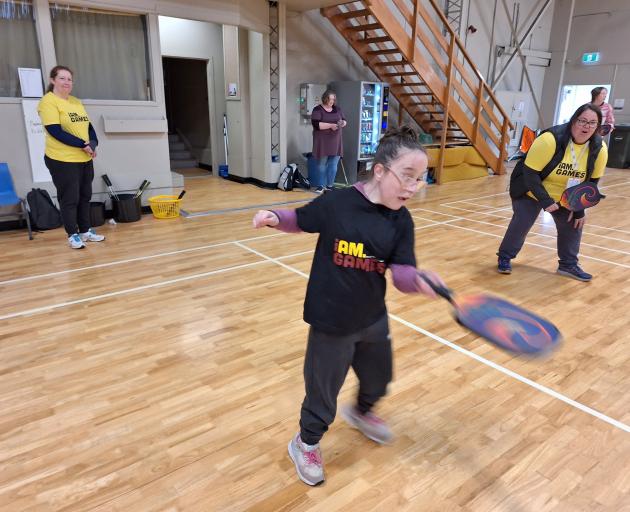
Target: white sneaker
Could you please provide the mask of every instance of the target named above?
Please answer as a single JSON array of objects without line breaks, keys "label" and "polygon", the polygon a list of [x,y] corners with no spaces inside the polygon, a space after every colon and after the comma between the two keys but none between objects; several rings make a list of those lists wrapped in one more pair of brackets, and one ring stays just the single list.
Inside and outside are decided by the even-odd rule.
[{"label": "white sneaker", "polygon": [[393,435],[387,424],[380,418],[371,412],[365,414],[361,414],[356,407],[348,404],[341,408],[341,416],[345,421],[362,432],[368,438],[380,444],[387,444],[392,441]]},{"label": "white sneaker", "polygon": [[84,242],[100,242],[105,240],[105,236],[101,235],[98,235],[91,227],[88,231],[79,235],[81,240]]},{"label": "white sneaker", "polygon": [[75,233],[68,238],[68,242],[71,248],[74,249],[82,249],[86,246],[85,245],[79,235]]},{"label": "white sneaker", "polygon": [[308,445],[302,442],[299,434],[292,438],[288,445],[288,453],[295,465],[298,476],[302,481],[309,485],[314,486],[318,485],[324,482],[324,476],[323,463],[319,443],[315,445]]}]

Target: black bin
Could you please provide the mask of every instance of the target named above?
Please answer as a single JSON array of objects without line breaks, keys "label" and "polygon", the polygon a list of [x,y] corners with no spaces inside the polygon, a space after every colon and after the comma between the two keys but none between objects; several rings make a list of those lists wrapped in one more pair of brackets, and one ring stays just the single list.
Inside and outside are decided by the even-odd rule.
[{"label": "black bin", "polygon": [[127,222],[134,222],[140,220],[141,216],[141,198],[137,197],[133,194],[117,194],[118,200],[113,199],[113,211],[115,220],[122,223]]},{"label": "black bin", "polygon": [[630,126],[626,125],[618,125],[615,128],[610,137],[610,143],[607,166],[613,168],[626,168],[630,166]]},{"label": "black bin", "polygon": [[95,227],[102,226],[105,222],[105,203],[101,202],[90,202],[90,221],[91,227]]}]

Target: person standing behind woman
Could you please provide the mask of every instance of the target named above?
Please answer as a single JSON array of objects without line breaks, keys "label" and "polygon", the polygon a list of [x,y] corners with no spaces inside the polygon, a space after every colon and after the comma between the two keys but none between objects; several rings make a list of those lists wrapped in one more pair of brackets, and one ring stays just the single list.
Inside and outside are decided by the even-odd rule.
[{"label": "person standing behind woman", "polygon": [[96,156],[97,136],[84,107],[80,100],[70,94],[73,87],[73,72],[66,66],[55,66],[50,73],[50,83],[46,92],[38,106],[38,112],[45,130],[46,141],[44,161],[49,170],[56,188],[64,227],[68,235],[68,243],[72,249],[83,249],[86,241],[95,242],[103,241],[105,237],[97,234],[90,226],[90,203],[94,173],[93,160]]},{"label": "person standing behind woman", "polygon": [[[568,123],[552,127],[536,138],[528,152],[522,170],[522,194],[516,190],[515,182],[510,183],[513,215],[498,251],[498,273],[508,274],[512,272],[511,261],[520,251],[527,235],[542,209],[551,214],[557,228],[557,248],[559,260],[558,274],[581,281],[591,281],[592,275],[582,270],[578,264],[578,256],[585,217],[584,210],[572,212],[560,206],[558,202],[564,190],[587,180],[597,183],[604,174],[608,156],[607,146],[597,133],[601,123],[601,113],[597,107],[590,103],[578,107]],[[552,171],[542,180],[541,171]]]},{"label": "person standing behind woman", "polygon": [[613,113],[613,107],[605,101],[607,97],[608,91],[605,87],[597,87],[591,90],[592,99],[591,103],[600,109],[602,117],[601,127],[599,133],[601,136],[605,136],[612,132],[614,128],[615,121]]},{"label": "person standing behind woman", "polygon": [[341,110],[336,104],[336,94],[328,88],[321,97],[321,104],[314,107],[311,116],[313,131],[313,143],[312,158],[318,159],[318,174],[320,179],[316,192],[321,193],[325,190],[332,190],[337,171],[338,162],[343,153],[341,128],[345,127],[347,123]]},{"label": "person standing behind woman", "polygon": [[388,443],[393,437],[386,423],[373,413],[373,407],[385,395],[392,376],[392,349],[385,298],[386,284],[385,274],[387,267],[391,270],[394,286],[404,293],[421,293],[433,298],[435,294],[422,275],[439,285],[445,285],[438,275],[429,271],[419,272],[416,266],[413,218],[404,206],[422,184],[422,175],[428,164],[426,152],[418,142],[418,135],[407,126],[386,133],[380,141],[374,159],[372,176],[368,181],[326,194],[295,210],[258,211],[252,220],[255,228],[270,226],[286,232],[306,232],[319,234],[311,269],[304,305],[304,319],[310,326],[304,363],[305,395],[302,405],[298,433],[289,441],[288,450],[300,479],[311,486],[324,482],[324,470],[319,442],[336,416],[338,394],[351,366],[360,381],[356,402],[343,408],[341,414],[349,424],[377,443]]}]

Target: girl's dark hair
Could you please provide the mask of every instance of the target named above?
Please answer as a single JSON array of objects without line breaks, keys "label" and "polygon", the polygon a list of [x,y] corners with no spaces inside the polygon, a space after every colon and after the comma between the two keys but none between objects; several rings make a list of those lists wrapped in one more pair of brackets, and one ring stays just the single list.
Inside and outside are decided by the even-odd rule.
[{"label": "girl's dark hair", "polygon": [[591,102],[594,102],[595,100],[603,90],[607,90],[607,88],[605,87],[596,87],[591,90],[592,99]]},{"label": "girl's dark hair", "polygon": [[399,156],[401,151],[408,150],[417,150],[426,154],[424,147],[420,144],[418,135],[414,129],[405,125],[403,125],[397,128],[389,129],[380,140],[372,165],[379,163],[387,167]]},{"label": "girl's dark hair", "polygon": [[336,96],[336,94],[332,89],[328,89],[322,94],[321,98],[321,102],[323,103],[327,103],[330,96],[332,95]]},{"label": "girl's dark hair", "polygon": [[[51,70],[49,75],[50,79],[55,79],[60,71],[66,71],[73,75],[73,71],[69,68],[65,66],[59,65],[55,66]],[[47,88],[47,92],[52,92],[54,87],[55,86],[51,83],[50,82]]]},{"label": "girl's dark hair", "polygon": [[575,124],[577,120],[586,110],[590,110],[594,112],[597,116],[598,125],[596,130],[594,131],[593,136],[598,133],[600,127],[602,122],[602,114],[600,108],[595,105],[591,103],[586,103],[578,108],[574,113],[568,123],[568,130]]}]

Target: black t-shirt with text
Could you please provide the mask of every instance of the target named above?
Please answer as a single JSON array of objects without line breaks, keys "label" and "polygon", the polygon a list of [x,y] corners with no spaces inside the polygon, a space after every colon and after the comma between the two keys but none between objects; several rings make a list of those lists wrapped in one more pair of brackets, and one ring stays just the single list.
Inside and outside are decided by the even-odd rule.
[{"label": "black t-shirt with text", "polygon": [[304,306],[304,320],[315,328],[340,335],[349,334],[370,326],[386,313],[385,300],[386,282],[384,273],[391,264],[416,265],[414,250],[414,225],[409,211],[404,207],[396,211],[371,202],[356,188],[351,187],[324,194],[308,204],[296,210],[298,225],[302,231],[319,234],[311,269]]}]

